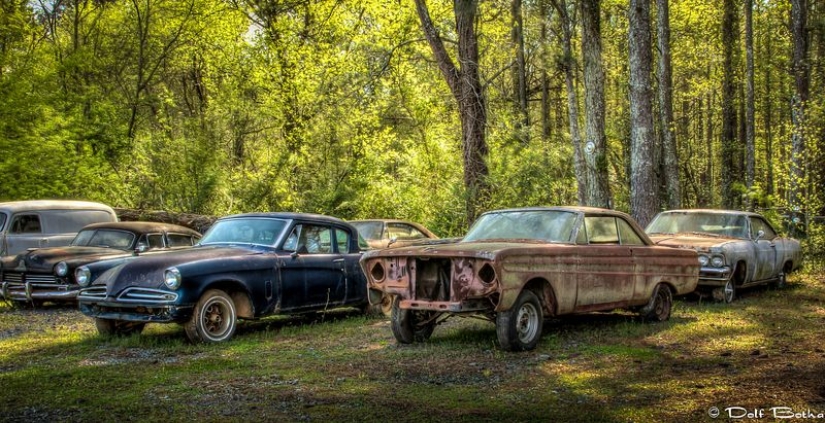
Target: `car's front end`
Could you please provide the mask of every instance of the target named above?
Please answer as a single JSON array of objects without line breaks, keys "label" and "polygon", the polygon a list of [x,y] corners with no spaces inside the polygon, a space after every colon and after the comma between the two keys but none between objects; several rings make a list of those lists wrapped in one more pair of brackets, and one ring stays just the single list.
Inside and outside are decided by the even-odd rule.
[{"label": "car's front end", "polygon": [[5,300],[17,302],[36,303],[49,301],[54,302],[71,302],[75,301],[80,287],[74,278],[73,273],[78,266],[94,261],[126,254],[122,251],[105,248],[87,247],[74,247],[68,246],[33,250],[14,257],[3,257],[2,262],[2,273],[0,273],[0,293]]},{"label": "car's front end", "polygon": [[360,262],[367,277],[370,290],[379,291],[386,295],[400,298],[400,308],[441,312],[460,313],[492,311],[497,307],[501,294],[501,285],[496,268],[497,264],[494,254],[490,252],[490,244],[480,248],[472,245],[451,244],[447,245],[412,247],[391,250],[373,251],[366,253]]},{"label": "car's front end", "polygon": [[710,237],[704,237],[697,235],[686,235],[682,236],[678,235],[672,236],[665,236],[651,235],[650,237],[657,245],[694,250],[697,252],[700,265],[699,276],[699,286],[706,286],[715,287],[724,286],[731,277],[733,267],[730,261],[733,254],[730,250],[731,240],[726,240]]},{"label": "car's front end", "polygon": [[141,322],[182,322],[188,320],[196,302],[204,288],[201,284],[201,275],[214,271],[216,265],[225,273],[233,272],[232,263],[238,263],[236,267],[241,269],[246,258],[260,253],[252,249],[223,246],[204,246],[154,255],[144,255],[115,266],[96,276],[91,266],[78,268],[74,275],[82,286],[77,299],[81,312],[95,318]]}]

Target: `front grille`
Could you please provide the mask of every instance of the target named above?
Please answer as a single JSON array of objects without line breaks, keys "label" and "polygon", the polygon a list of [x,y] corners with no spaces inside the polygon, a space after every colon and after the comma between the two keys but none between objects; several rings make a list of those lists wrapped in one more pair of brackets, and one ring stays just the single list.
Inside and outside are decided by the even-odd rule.
[{"label": "front grille", "polygon": [[78,298],[81,299],[85,298],[94,300],[97,299],[104,299],[106,296],[106,286],[95,286],[87,288],[81,290]]},{"label": "front grille", "polygon": [[128,302],[152,302],[163,303],[172,302],[176,300],[179,294],[161,290],[134,287],[126,289],[118,298],[119,301]]},{"label": "front grille", "polygon": [[415,299],[426,301],[449,301],[451,296],[450,270],[451,260],[432,259],[430,260],[416,260],[415,290]]},{"label": "front grille", "polygon": [[4,282],[13,283],[23,283],[23,274],[21,273],[9,272],[4,272],[3,275],[3,280]]},{"label": "front grille", "polygon": [[3,272],[3,281],[12,284],[22,284],[26,282],[33,284],[57,284],[58,282],[57,278],[51,274],[27,274],[16,272]]}]

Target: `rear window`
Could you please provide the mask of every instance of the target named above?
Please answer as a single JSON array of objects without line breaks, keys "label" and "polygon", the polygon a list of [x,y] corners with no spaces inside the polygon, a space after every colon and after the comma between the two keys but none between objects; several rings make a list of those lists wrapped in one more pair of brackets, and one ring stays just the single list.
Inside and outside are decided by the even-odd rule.
[{"label": "rear window", "polygon": [[111,214],[105,211],[99,210],[49,210],[41,212],[47,225],[44,229],[50,233],[61,233],[78,232],[87,225],[100,222],[110,222],[115,220]]}]

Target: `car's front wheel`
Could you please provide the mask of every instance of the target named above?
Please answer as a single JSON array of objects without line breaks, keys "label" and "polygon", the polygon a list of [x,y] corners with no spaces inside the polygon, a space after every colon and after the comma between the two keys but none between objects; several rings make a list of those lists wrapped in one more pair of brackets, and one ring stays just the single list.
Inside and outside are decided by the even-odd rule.
[{"label": "car's front wheel", "polygon": [[502,349],[512,351],[527,351],[535,348],[542,334],[543,324],[543,315],[540,301],[532,291],[523,290],[512,307],[508,310],[497,314],[496,319],[496,328],[498,340]]},{"label": "car's front wheel", "polygon": [[668,320],[671,314],[672,304],[672,292],[668,287],[662,284],[658,284],[654,290],[652,301],[652,307],[642,316],[646,321],[659,322]]},{"label": "car's front wheel", "polygon": [[416,310],[402,309],[400,307],[401,298],[393,295],[391,311],[391,325],[392,331],[396,339],[399,343],[408,344],[415,342],[423,342],[429,339],[434,330],[435,324],[435,317],[433,312]]},{"label": "car's front wheel", "polygon": [[206,342],[221,342],[230,339],[236,330],[237,322],[237,315],[234,303],[230,296],[225,292],[217,289],[212,289],[205,292],[196,304],[193,314],[189,321],[183,325],[188,339],[193,343]]},{"label": "car's front wheel", "polygon": [[133,334],[140,334],[143,330],[145,326],[145,322],[135,322],[120,320],[95,318],[95,325],[99,334],[107,336],[127,336]]}]

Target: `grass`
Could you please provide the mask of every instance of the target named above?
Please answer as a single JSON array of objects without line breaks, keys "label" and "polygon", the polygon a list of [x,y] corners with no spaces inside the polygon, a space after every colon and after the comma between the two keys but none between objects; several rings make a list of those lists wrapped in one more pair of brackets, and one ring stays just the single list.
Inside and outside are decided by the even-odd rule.
[{"label": "grass", "polygon": [[364,317],[346,309],[320,316],[279,317],[243,323],[232,342],[215,345],[190,345],[178,325],[149,325],[142,335],[123,338],[98,337],[92,321],[72,308],[51,307],[35,310],[16,310],[0,304],[0,421],[207,421],[601,421],[608,422],[713,421],[706,410],[713,408],[741,407],[769,411],[770,406],[825,413],[825,346],[822,341],[825,318],[825,273],[820,269],[792,275],[787,289],[757,288],[742,292],[737,301],[729,305],[687,298],[677,301],[671,321],[648,325],[629,312],[601,313],[548,320],[538,349],[524,353],[507,353],[496,348],[494,325],[474,319],[454,319],[437,328],[429,343],[397,346],[386,319]]}]

